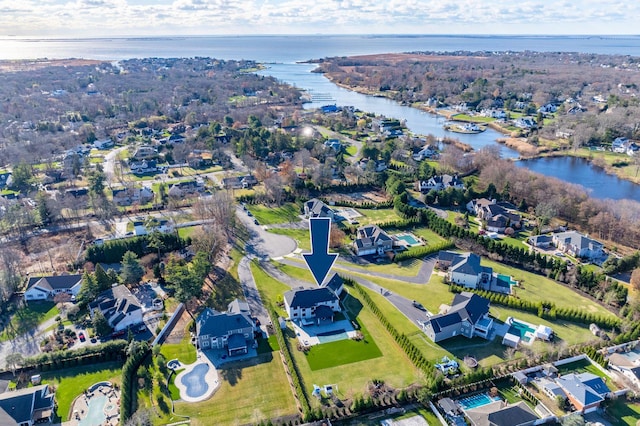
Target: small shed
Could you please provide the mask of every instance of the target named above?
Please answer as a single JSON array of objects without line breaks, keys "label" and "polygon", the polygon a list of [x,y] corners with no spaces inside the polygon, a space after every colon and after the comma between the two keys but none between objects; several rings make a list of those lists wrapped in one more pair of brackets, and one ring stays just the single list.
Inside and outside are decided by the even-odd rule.
[{"label": "small shed", "polygon": [[520,341],[520,336],[515,334],[507,333],[504,337],[502,341],[502,344],[516,349]]},{"label": "small shed", "polygon": [[528,383],[529,379],[529,378],[527,375],[520,371],[513,373],[513,377],[521,384],[524,385]]},{"label": "small shed", "polygon": [[543,340],[547,341],[551,340],[553,335],[553,331],[550,327],[542,325],[539,325],[535,332],[535,337],[540,339]]}]

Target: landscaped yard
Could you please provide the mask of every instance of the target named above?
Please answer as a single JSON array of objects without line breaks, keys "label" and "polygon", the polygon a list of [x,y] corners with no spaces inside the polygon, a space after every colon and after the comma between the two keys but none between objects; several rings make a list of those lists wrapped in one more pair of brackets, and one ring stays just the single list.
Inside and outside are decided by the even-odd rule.
[{"label": "landscaped yard", "polygon": [[287,285],[283,284],[272,277],[261,269],[256,262],[252,262],[250,267],[255,281],[257,283],[258,289],[266,307],[270,303],[274,306],[279,315],[287,316],[283,308],[278,307],[277,304],[283,302],[283,294],[291,289]]},{"label": "landscaped yard", "polygon": [[174,344],[170,344],[166,343],[162,344],[160,351],[167,361],[177,359],[184,364],[190,364],[196,361],[197,355],[195,346],[190,341],[190,335],[187,331],[184,337],[180,343]]},{"label": "landscaped yard", "polygon": [[[293,337],[289,340],[293,348],[292,353],[302,377],[306,389],[310,392],[314,383],[320,386],[328,384],[337,385],[337,396],[342,399],[364,391],[367,382],[373,379],[383,380],[392,387],[401,388],[420,381],[420,375],[376,317],[355,298],[351,297],[347,299],[346,305],[349,310],[349,317],[357,319],[359,323],[367,329],[371,337],[381,352],[382,356],[371,359],[319,370],[312,370],[307,362],[303,353],[295,349],[296,341]],[[317,404],[314,400],[311,404]]]},{"label": "landscaped yard", "polygon": [[608,414],[607,418],[613,425],[621,425],[636,426],[638,421],[640,418],[640,404],[630,402],[621,398],[615,400],[607,407],[606,412]]},{"label": "landscaped yard", "polygon": [[401,217],[397,214],[393,208],[383,208],[379,209],[355,209],[363,216],[356,219],[362,224],[374,224],[388,222],[392,221],[401,220]]},{"label": "landscaped yard", "polygon": [[246,207],[258,221],[262,225],[268,225],[295,222],[299,222],[301,212],[299,207],[294,203],[287,203],[279,207],[271,207],[258,204],[252,205],[247,204]]},{"label": "landscaped yard", "polygon": [[51,372],[41,372],[43,383],[55,384],[57,389],[55,395],[57,406],[56,414],[63,422],[69,418],[71,405],[74,399],[93,384],[102,381],[109,381],[113,383],[121,384],[122,368],[121,362],[109,362],[63,369]]},{"label": "landscaped yard", "polygon": [[176,414],[191,416],[191,425],[197,426],[249,424],[256,424],[263,420],[296,413],[294,400],[279,355],[269,352],[251,360],[226,365],[224,369],[218,370],[221,381],[220,387],[211,399],[197,403],[189,403],[179,402],[174,405]]},{"label": "landscaped yard", "polygon": [[[324,369],[366,360],[382,356],[381,352],[365,327],[362,324],[360,330],[364,336],[363,340],[359,341],[348,339],[312,346],[310,350],[306,353],[306,359],[312,371]],[[347,305],[350,298],[350,296],[347,296]]]},{"label": "landscaped yard", "polygon": [[6,327],[0,334],[0,341],[6,341],[18,334],[25,333],[33,329],[40,324],[59,315],[59,311],[55,303],[46,301],[33,301],[19,308],[11,318],[11,320]]}]

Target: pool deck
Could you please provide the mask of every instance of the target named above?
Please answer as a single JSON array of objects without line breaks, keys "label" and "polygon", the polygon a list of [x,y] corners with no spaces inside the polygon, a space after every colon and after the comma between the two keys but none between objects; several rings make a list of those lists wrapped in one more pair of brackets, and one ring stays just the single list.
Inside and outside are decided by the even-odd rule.
[{"label": "pool deck", "polygon": [[321,333],[325,333],[335,331],[344,330],[350,339],[357,334],[349,320],[342,320],[329,323],[324,323],[320,325],[302,326],[293,321],[292,322],[297,337],[300,343],[306,346],[313,346],[321,343],[317,335]]},{"label": "pool deck", "polygon": [[[74,400],[71,411],[72,415],[70,420],[61,424],[67,426],[89,425],[90,424],[87,420],[89,404],[94,397],[101,396],[105,397],[106,401],[103,408],[106,420],[94,426],[109,425],[116,426],[120,424],[119,411],[120,393],[114,389],[111,385],[101,384],[99,386],[93,385],[92,388],[96,388],[91,392],[83,393]],[[77,418],[73,413],[77,412]],[[106,407],[110,407],[109,411]]]},{"label": "pool deck", "polygon": [[[181,400],[187,402],[199,402],[210,398],[220,385],[217,371],[215,366],[206,355],[199,351],[198,350],[197,360],[192,364],[184,366],[185,369],[175,377],[174,382],[180,393]],[[209,368],[204,378],[204,379],[208,386],[208,390],[201,396],[194,398],[187,395],[186,389],[181,380],[183,376],[191,372],[195,366],[205,363],[208,364]]]}]

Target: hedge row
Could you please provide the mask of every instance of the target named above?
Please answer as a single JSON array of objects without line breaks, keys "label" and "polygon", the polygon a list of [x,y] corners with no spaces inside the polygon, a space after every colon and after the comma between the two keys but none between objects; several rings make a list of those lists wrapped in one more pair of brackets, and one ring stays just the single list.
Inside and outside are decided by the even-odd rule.
[{"label": "hedge row", "polygon": [[557,319],[588,324],[593,323],[606,328],[610,329],[619,327],[621,322],[618,317],[596,315],[577,308],[557,308],[553,303],[548,301],[534,302],[516,298],[510,295],[503,294],[484,290],[467,288],[459,285],[451,284],[448,289],[454,293],[459,293],[463,291],[470,291],[479,295],[487,299],[492,303],[496,305],[500,305],[536,314],[538,317],[554,321]]},{"label": "hedge row", "polygon": [[44,353],[24,359],[24,367],[34,367],[44,371],[76,366],[77,365],[86,365],[98,362],[121,359],[124,355],[124,351],[127,345],[126,340],[116,340],[96,345],[86,346],[73,350],[67,350]]},{"label": "hedge row", "polygon": [[405,334],[399,333],[392,323],[387,319],[366,291],[358,284],[354,281],[348,278],[344,280],[346,285],[353,287],[357,291],[360,298],[378,318],[381,323],[402,349],[415,366],[422,372],[427,383],[427,388],[432,392],[437,390],[442,384],[442,376],[438,375],[432,363],[427,360],[422,353],[410,340]]},{"label": "hedge row", "polygon": [[120,417],[120,422],[124,425],[137,409],[137,371],[151,351],[148,342],[136,342],[132,342],[128,351],[129,355],[123,367],[121,392]]},{"label": "hedge row", "polygon": [[288,343],[279,325],[278,316],[273,307],[269,305],[268,309],[271,321],[275,332],[276,338],[283,354],[288,367],[297,396],[297,398],[302,407],[304,421],[308,421],[313,419],[309,418],[313,415],[312,411],[297,368],[290,351]]},{"label": "hedge row", "polygon": [[406,251],[396,254],[394,258],[394,262],[398,262],[409,259],[422,258],[431,254],[436,253],[442,250],[447,250],[455,247],[454,242],[446,241],[439,244],[426,246],[416,247],[410,248]]},{"label": "hedge row", "polygon": [[[85,256],[86,260],[95,263],[99,262],[108,263],[120,263],[125,252],[130,251],[134,252],[139,257],[157,251],[157,248],[148,246],[151,240],[151,235],[146,235],[128,238],[109,240],[100,245],[92,244],[87,248]],[[190,244],[189,239],[182,239],[176,234],[170,234],[160,233],[159,236],[161,243],[160,251],[164,253],[179,250]]]}]

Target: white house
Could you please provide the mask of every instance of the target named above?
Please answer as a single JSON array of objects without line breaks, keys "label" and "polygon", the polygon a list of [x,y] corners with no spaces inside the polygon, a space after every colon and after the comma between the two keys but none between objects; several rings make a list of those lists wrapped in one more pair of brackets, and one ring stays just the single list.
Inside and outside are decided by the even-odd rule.
[{"label": "white house", "polygon": [[45,277],[31,277],[27,284],[27,289],[24,294],[24,298],[26,301],[37,300],[43,300],[52,299],[56,294],[63,293],[69,294],[73,297],[77,296],[82,283],[82,275],[77,274],[75,275],[47,276]]},{"label": "white house", "polygon": [[436,175],[425,181],[417,181],[417,189],[424,193],[429,191],[434,190],[438,191],[448,189],[446,188],[465,189],[464,184],[462,180],[456,175],[450,176],[452,175],[445,174],[441,175]]},{"label": "white house", "polygon": [[484,286],[491,283],[493,272],[492,268],[483,266],[480,263],[480,256],[473,253],[467,253],[463,254],[459,254],[454,258],[448,271],[449,280],[454,283],[461,285],[468,288],[476,288],[479,286]]},{"label": "white house", "polygon": [[334,313],[341,311],[338,298],[334,292],[326,287],[311,288],[311,289],[299,287],[301,288],[288,291],[284,295],[285,308],[290,319],[295,320],[315,320],[319,323],[322,320],[333,320]]},{"label": "white house", "polygon": [[103,314],[114,331],[119,331],[124,330],[132,326],[138,325],[143,323],[143,310],[141,305],[137,298],[132,294],[126,286],[122,285],[118,285],[99,294],[94,301],[89,304],[90,312],[92,317],[99,310]]},{"label": "white house", "polygon": [[618,153],[624,153],[626,152],[629,141],[627,138],[623,137],[617,137],[612,143],[612,151]]},{"label": "white house", "polygon": [[387,234],[384,230],[375,225],[366,225],[357,229],[356,235],[356,239],[353,244],[355,251],[358,256],[362,256],[374,254],[381,255],[393,249],[393,245],[394,241],[392,237]]},{"label": "white house", "polygon": [[595,240],[589,238],[575,231],[569,231],[553,234],[553,242],[557,249],[576,257],[581,257],[594,259],[603,256],[603,244]]},{"label": "white house", "polygon": [[114,142],[110,139],[104,139],[102,140],[98,140],[94,141],[93,145],[95,149],[101,150],[105,150],[113,147],[114,146]]}]

